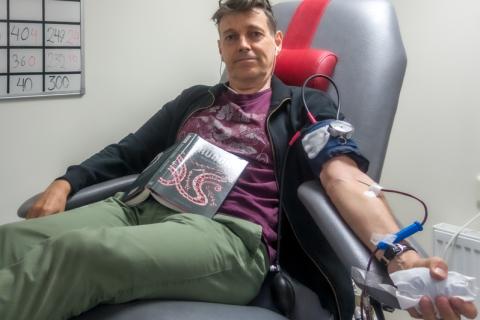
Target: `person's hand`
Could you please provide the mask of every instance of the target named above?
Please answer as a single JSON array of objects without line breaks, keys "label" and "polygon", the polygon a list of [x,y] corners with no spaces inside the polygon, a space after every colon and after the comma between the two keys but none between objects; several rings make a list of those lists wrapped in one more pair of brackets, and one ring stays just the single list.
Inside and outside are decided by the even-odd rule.
[{"label": "person's hand", "polygon": [[[477,315],[477,310],[473,302],[467,302],[458,298],[443,296],[436,297],[434,302],[429,297],[423,296],[418,304],[419,312],[414,308],[407,310],[412,317],[420,319],[433,320],[437,319],[434,309],[434,303],[438,310],[440,318],[446,320],[459,320],[463,316],[469,319],[475,319]],[[446,279],[448,274],[448,267],[445,261],[438,257],[431,257],[426,259],[420,258],[420,256],[413,251],[408,251],[396,258],[389,264],[388,269],[390,273],[403,269],[418,267],[424,267],[429,268],[431,277],[435,280],[440,281]]]},{"label": "person's hand", "polygon": [[71,190],[70,182],[60,179],[51,183],[35,202],[27,213],[26,217],[27,219],[36,218],[49,215],[58,213],[64,211],[66,204],[68,196]]}]

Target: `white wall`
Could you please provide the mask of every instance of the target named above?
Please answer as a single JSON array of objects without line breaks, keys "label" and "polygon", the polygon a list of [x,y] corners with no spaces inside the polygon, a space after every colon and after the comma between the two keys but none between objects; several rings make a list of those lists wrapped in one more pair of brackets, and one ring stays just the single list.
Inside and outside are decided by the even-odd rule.
[{"label": "white wall", "polygon": [[[440,222],[462,225],[477,212],[475,189],[475,178],[480,172],[480,98],[479,94],[480,52],[480,3],[475,0],[464,0],[455,2],[444,0],[392,0],[398,15],[402,34],[408,57],[408,66],[400,101],[384,168],[382,182],[386,186],[396,188],[416,194],[426,201],[429,207],[430,215],[426,229],[417,238],[428,251],[432,253],[432,226]],[[406,223],[419,218],[422,209],[411,200],[392,199],[392,205],[397,215]],[[406,312],[395,312],[389,319],[406,319]],[[480,223],[476,222],[470,228],[480,230]]]},{"label": "white wall", "polygon": [[[479,93],[480,53],[480,3],[475,0],[465,0],[454,2],[443,0],[394,0],[408,57],[408,64],[406,76],[384,169],[383,184],[416,194],[427,202],[430,210],[430,217],[426,230],[418,238],[427,249],[431,250],[431,229],[434,224],[441,222],[461,225],[476,213],[475,177],[480,173],[480,97]],[[422,213],[419,207],[408,204],[409,200],[393,201],[398,216],[402,216],[402,221],[409,222]],[[478,229],[480,224],[476,223],[471,228]]]},{"label": "white wall", "polygon": [[217,4],[215,0],[210,1],[106,0],[99,1],[85,0],[85,31],[86,93],[83,97],[8,101],[0,101],[0,224],[16,220],[16,209],[23,200],[40,191],[54,178],[62,174],[68,165],[77,163],[109,143],[117,141],[129,132],[134,131],[165,102],[173,98],[183,89],[191,85],[201,83],[215,83],[219,77],[219,59],[216,44],[217,35],[215,26],[209,19]]}]

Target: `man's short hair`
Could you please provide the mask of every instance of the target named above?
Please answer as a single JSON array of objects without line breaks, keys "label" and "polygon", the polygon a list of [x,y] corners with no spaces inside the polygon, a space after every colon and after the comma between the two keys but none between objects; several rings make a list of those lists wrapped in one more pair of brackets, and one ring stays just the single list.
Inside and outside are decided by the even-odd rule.
[{"label": "man's short hair", "polygon": [[245,12],[257,8],[263,10],[268,19],[268,24],[273,35],[276,32],[277,28],[271,5],[269,0],[219,0],[219,7],[215,13],[213,14],[212,19],[216,24],[218,26],[222,18],[226,15],[233,13],[240,12]]}]

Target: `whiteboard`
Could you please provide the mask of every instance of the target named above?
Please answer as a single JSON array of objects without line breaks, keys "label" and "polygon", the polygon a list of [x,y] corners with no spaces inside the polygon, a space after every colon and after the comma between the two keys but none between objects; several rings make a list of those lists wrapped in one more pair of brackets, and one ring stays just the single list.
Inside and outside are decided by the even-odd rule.
[{"label": "whiteboard", "polygon": [[81,0],[0,0],[0,99],[74,94],[81,95],[85,93],[83,35],[83,4]]}]

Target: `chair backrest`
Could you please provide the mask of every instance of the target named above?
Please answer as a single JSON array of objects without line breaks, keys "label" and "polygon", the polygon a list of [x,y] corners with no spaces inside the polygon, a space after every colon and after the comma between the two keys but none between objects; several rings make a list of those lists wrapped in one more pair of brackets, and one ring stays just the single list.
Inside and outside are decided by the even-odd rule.
[{"label": "chair backrest", "polygon": [[[337,57],[335,68],[331,68],[332,76],[340,91],[341,103],[341,111],[355,127],[354,137],[366,157],[370,160],[369,175],[375,180],[379,181],[406,67],[406,54],[401,38],[394,8],[389,0],[303,0],[311,4],[326,5],[314,34],[309,43],[310,49],[317,50],[317,58],[327,54],[321,52],[325,50]],[[306,188],[300,187],[299,196],[324,236],[345,266],[364,266],[369,257],[368,252],[338,216],[319,186],[319,182],[313,182]],[[302,22],[303,16],[296,15],[296,11],[302,1],[289,1],[277,4],[273,7],[280,31],[287,31],[293,16],[298,21]],[[303,63],[313,72],[323,69],[329,71],[329,66],[314,66]],[[310,13],[303,11],[307,25],[313,25]],[[313,206],[304,200],[312,195],[314,199],[321,198],[321,201],[312,201]],[[328,91],[335,101],[335,93],[330,85]],[[297,32],[296,36],[303,36]]]},{"label": "chair backrest", "polygon": [[[398,24],[394,10],[389,0],[303,0],[307,1],[328,2],[312,40],[311,47],[315,49],[323,49],[334,53],[339,58],[332,76],[339,88],[341,99],[341,110],[349,121],[355,126],[355,137],[362,151],[370,161],[370,168],[368,174],[374,179],[378,181],[380,176],[406,67],[406,56],[404,47],[400,36]],[[290,1],[277,4],[272,8],[277,19],[279,29],[285,32],[295,12],[301,1]],[[333,94],[331,86],[329,92]]]},{"label": "chair backrest", "polygon": [[[276,60],[275,70],[274,74],[286,84],[294,86],[302,86],[307,78],[313,74],[322,74],[328,76],[332,76],[337,62],[337,57],[334,53],[327,50],[307,48],[309,49],[282,49]],[[307,83],[307,86],[321,90],[326,91],[331,83],[321,77],[313,79]]]}]

